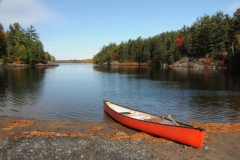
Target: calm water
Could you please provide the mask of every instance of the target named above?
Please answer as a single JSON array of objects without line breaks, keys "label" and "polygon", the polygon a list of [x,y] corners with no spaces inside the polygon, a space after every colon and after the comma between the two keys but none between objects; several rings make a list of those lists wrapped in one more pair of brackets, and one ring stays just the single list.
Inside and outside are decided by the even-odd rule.
[{"label": "calm water", "polygon": [[185,122],[195,121],[208,122],[240,122],[240,73],[228,70],[179,69],[166,69],[151,67],[116,67],[98,66],[90,64],[60,64],[60,66],[51,68],[0,68],[0,116],[8,116],[54,120],[94,121],[105,121],[109,118],[103,111],[103,100],[106,99],[119,104],[129,107],[163,116],[171,115],[174,119]]}]

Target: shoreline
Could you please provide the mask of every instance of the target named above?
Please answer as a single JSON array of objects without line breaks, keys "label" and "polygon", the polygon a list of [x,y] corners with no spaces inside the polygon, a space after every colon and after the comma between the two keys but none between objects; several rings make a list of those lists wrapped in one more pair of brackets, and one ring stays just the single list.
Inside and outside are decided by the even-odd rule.
[{"label": "shoreline", "polygon": [[[6,65],[0,64],[0,68],[28,68],[32,67],[30,64],[18,64],[13,63],[9,64],[4,64]],[[59,64],[54,62],[49,62],[46,64],[41,63],[35,64],[34,65],[33,67],[49,67],[59,66]]]},{"label": "shoreline", "polygon": [[[240,150],[240,123],[224,123],[219,124],[213,123],[202,123],[192,122],[191,124],[200,126],[206,129],[203,147],[198,149],[190,147],[157,137],[152,136],[145,133],[136,131],[129,128],[125,127],[111,119],[106,122],[89,122],[67,121],[40,120],[20,118],[8,117],[0,117],[0,141],[5,142],[0,145],[0,159],[7,154],[11,157],[16,156],[15,153],[11,153],[6,150],[1,152],[1,148],[7,148],[7,145],[13,141],[15,142],[9,150],[10,151],[18,151],[19,143],[23,146],[30,142],[38,146],[38,151],[41,147],[41,143],[48,144],[59,143],[58,148],[68,148],[66,151],[73,153],[76,142],[86,142],[87,144],[91,144],[92,148],[81,143],[75,148],[77,152],[76,154],[72,154],[66,153],[58,158],[64,158],[64,156],[69,155],[71,160],[80,156],[88,157],[90,152],[92,153],[93,159],[104,159],[113,156],[112,154],[120,153],[123,155],[118,158],[116,154],[116,159],[132,159],[130,158],[154,159],[220,159],[224,157],[228,159],[236,159],[240,157],[239,148]],[[50,146],[46,146],[53,154],[47,153],[44,158],[50,158],[56,152],[55,148],[51,148]],[[101,154],[99,158],[99,152],[95,152],[97,146],[101,148]],[[39,156],[40,153],[32,152],[31,156],[35,157]],[[22,152],[17,153],[22,155]],[[138,151],[134,152],[136,148]],[[124,155],[125,152],[128,155]]]},{"label": "shoreline", "polygon": [[102,64],[104,65],[117,66],[159,66],[163,68],[188,68],[207,69],[232,69],[237,68],[235,65],[235,67],[230,64],[225,64],[223,61],[219,60],[215,60],[209,61],[207,64],[204,57],[200,58],[184,57],[181,58],[181,59],[170,64],[165,63],[159,64],[148,62],[143,63],[135,62],[121,62],[121,63],[117,61],[109,62],[110,63],[106,62]]}]

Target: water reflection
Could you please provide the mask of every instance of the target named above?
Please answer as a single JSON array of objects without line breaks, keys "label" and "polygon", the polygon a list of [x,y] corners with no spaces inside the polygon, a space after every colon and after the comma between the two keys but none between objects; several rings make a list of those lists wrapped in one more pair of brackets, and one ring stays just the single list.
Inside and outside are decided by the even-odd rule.
[{"label": "water reflection", "polygon": [[148,79],[154,81],[164,81],[173,82],[177,84],[180,89],[195,88],[193,89],[207,90],[216,91],[223,90],[240,91],[240,73],[233,70],[220,70],[202,69],[198,69],[192,68],[188,69],[184,68],[163,68],[144,66],[108,66],[94,66],[94,70],[112,74],[112,73],[127,74],[131,74],[135,78],[144,79]]},{"label": "water reflection", "polygon": [[[141,67],[135,66],[129,67],[115,66],[111,67],[105,66],[95,66],[94,69],[98,71],[111,74],[115,73],[116,75],[120,74],[127,75],[128,82],[120,80],[121,84],[112,81],[112,77],[106,76],[109,78],[105,80],[107,83],[106,88],[112,87],[113,92],[116,93],[114,98],[110,94],[106,96],[126,105],[139,109],[165,115],[172,114],[179,120],[186,121],[190,120],[193,121],[204,121],[227,122],[240,121],[240,106],[238,105],[240,101],[239,97],[240,95],[240,83],[239,72],[228,70],[191,69],[175,68],[169,68]],[[125,76],[118,76],[118,80],[122,78]],[[122,88],[113,88],[120,85]],[[124,94],[125,96],[118,94]],[[131,104],[129,101],[131,98]],[[120,98],[115,98],[117,96]]]},{"label": "water reflection", "polygon": [[234,122],[240,121],[240,82],[239,72],[231,70],[216,70],[194,69],[168,68],[163,68],[144,66],[102,66],[87,64],[62,64],[58,67],[54,68],[0,68],[0,115],[14,116],[43,119],[64,120],[91,121],[106,121],[108,117],[103,113],[103,104],[102,100],[106,99],[125,106],[160,115],[166,116],[170,114],[176,119],[185,122],[193,121]]},{"label": "water reflection", "polygon": [[[38,88],[41,88],[43,77],[44,79],[44,69],[40,69],[24,68],[25,69],[19,68],[2,68],[1,71],[1,79],[2,79],[0,83],[2,84],[0,90],[1,95],[1,99],[5,99],[3,102],[10,100],[12,106],[22,106],[26,104],[26,103],[30,104],[34,104],[34,102],[38,96],[40,91],[42,91]],[[1,104],[1,108],[2,107],[6,106],[6,104]]]}]

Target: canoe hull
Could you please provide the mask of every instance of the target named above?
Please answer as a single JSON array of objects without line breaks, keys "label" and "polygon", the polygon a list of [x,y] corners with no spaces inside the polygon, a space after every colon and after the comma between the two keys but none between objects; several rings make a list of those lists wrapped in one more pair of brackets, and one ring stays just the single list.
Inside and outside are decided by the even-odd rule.
[{"label": "canoe hull", "polygon": [[191,146],[195,148],[199,148],[202,147],[204,136],[204,130],[200,130],[192,127],[183,127],[177,126],[167,125],[140,120],[128,117],[118,113],[112,109],[108,106],[107,101],[104,101],[104,111],[115,120],[121,124],[133,129],[137,130],[153,135],[167,139],[172,141]]}]

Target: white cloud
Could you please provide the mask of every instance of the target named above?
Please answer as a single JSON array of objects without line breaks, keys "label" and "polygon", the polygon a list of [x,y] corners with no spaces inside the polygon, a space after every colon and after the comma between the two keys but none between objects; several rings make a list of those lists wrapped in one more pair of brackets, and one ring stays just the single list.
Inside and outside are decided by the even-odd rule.
[{"label": "white cloud", "polygon": [[240,9],[240,0],[234,0],[229,6],[229,10],[232,12],[235,12],[239,7]]},{"label": "white cloud", "polygon": [[3,0],[1,1],[0,2],[0,22],[5,26],[3,27],[8,27],[9,25],[14,23],[17,22],[21,25],[24,26],[28,26],[35,23],[42,22],[49,22],[55,18],[56,14],[52,11],[48,9],[42,4],[41,5],[40,1],[34,0]]}]

